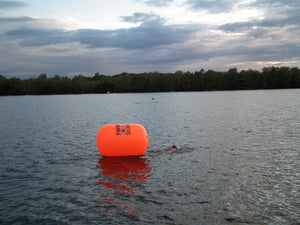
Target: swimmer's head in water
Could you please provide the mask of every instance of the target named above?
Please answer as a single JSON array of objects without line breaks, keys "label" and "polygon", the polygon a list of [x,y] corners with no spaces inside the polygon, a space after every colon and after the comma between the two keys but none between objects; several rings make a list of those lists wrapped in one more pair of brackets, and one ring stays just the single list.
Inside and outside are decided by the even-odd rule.
[{"label": "swimmer's head in water", "polygon": [[175,145],[171,145],[173,146],[162,149],[164,150],[171,150],[180,149],[180,147]]}]

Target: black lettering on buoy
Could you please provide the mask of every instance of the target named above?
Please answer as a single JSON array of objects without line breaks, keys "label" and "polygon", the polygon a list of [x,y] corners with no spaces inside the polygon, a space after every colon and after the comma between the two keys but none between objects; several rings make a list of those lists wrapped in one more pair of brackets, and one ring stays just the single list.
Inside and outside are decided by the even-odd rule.
[{"label": "black lettering on buoy", "polygon": [[117,124],[116,127],[116,135],[131,135],[131,132],[130,125],[126,124],[128,125],[123,125]]},{"label": "black lettering on buoy", "polygon": [[126,124],[128,125],[125,125],[125,135],[131,135],[130,125]]},{"label": "black lettering on buoy", "polygon": [[120,135],[120,125],[117,124],[116,127],[116,135]]}]

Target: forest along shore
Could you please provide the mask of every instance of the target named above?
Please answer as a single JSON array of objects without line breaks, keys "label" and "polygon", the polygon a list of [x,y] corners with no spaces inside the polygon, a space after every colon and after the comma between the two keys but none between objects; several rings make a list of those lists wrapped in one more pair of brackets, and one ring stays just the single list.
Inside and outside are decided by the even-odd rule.
[{"label": "forest along shore", "polygon": [[225,72],[220,72],[212,70],[203,70],[192,72],[177,71],[174,73],[166,73],[152,72],[136,74],[124,73],[112,76],[102,75],[97,73],[92,77],[86,77],[82,75],[77,75],[71,78],[69,77],[56,75],[53,77],[49,77],[44,73],[35,78],[22,79],[15,77],[7,78],[0,74],[0,95],[38,95],[61,94],[74,94],[105,93],[112,92],[119,93],[152,92],[187,91],[234,90],[271,89],[296,88],[300,88],[300,69],[296,67],[291,68],[287,67],[264,67],[261,71],[249,69],[238,72],[237,68],[232,68]]}]

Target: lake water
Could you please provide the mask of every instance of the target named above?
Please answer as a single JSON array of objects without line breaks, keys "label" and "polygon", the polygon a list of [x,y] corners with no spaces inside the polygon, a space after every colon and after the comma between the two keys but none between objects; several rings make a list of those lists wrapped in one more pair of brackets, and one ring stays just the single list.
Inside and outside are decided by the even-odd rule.
[{"label": "lake water", "polygon": [[[300,224],[300,171],[299,167],[300,139],[300,89],[293,90],[268,90],[221,92],[195,92],[75,95],[31,96],[12,96],[0,97],[0,224]],[[102,158],[97,149],[96,140],[97,132],[101,126],[112,123],[139,123],[145,127],[152,142],[143,157]],[[163,149],[176,144],[180,149],[165,152]]]}]

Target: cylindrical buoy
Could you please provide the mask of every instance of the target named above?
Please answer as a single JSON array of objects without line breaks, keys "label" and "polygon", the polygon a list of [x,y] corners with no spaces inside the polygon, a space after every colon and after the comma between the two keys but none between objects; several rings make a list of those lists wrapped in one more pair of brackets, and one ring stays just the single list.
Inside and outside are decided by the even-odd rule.
[{"label": "cylindrical buoy", "polygon": [[136,156],[143,155],[146,151],[148,147],[148,135],[146,129],[142,125],[138,124],[108,124],[110,125],[105,125],[100,128],[98,132],[97,139],[97,143],[98,149],[100,154],[104,156]]}]

